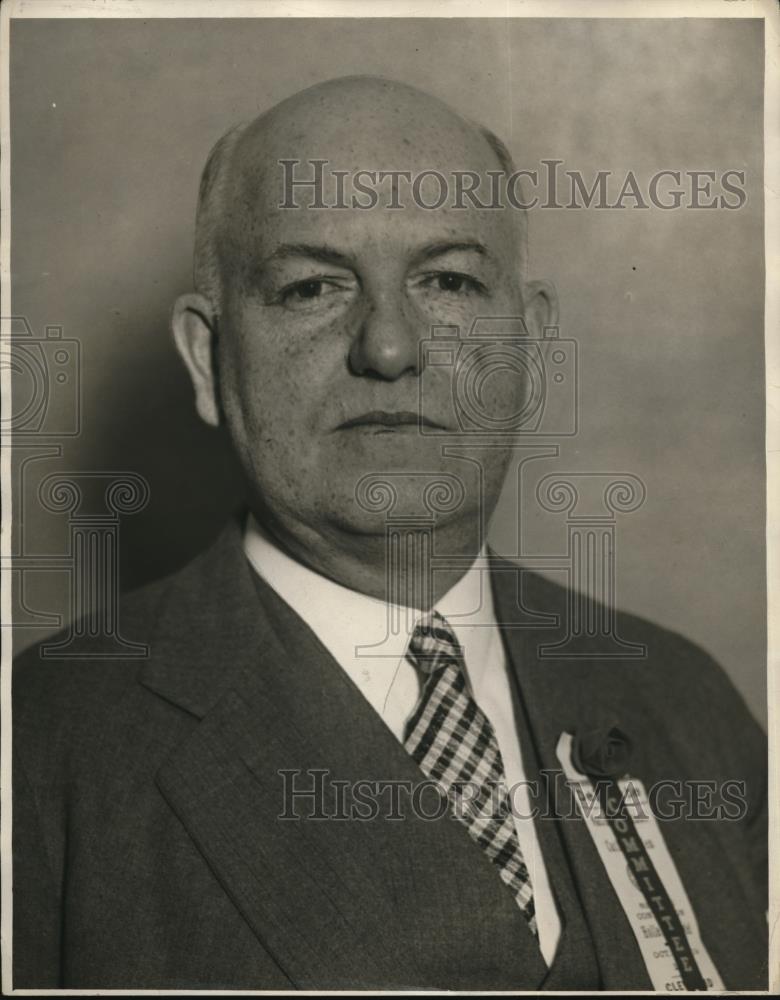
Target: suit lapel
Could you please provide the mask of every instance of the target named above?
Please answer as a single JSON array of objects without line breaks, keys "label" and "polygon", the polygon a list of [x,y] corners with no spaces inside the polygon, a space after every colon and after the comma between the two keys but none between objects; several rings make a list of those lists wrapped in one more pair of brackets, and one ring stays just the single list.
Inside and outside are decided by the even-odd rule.
[{"label": "suit lapel", "polygon": [[[522,916],[488,860],[454,819],[426,820],[417,815],[408,792],[423,780],[422,774],[373,709],[304,623],[264,584],[257,585],[242,551],[240,529],[234,522],[212,549],[181,575],[161,616],[143,684],[201,720],[157,774],[159,787],[241,915],[290,978],[300,988],[532,987],[542,982],[547,970]],[[322,812],[331,818],[309,818],[312,798],[296,799],[303,819],[283,819],[286,789],[310,790],[317,779],[323,782]],[[379,803],[379,817],[360,820],[349,817],[361,791],[366,800]],[[403,819],[388,820],[390,785],[395,788]],[[416,804],[431,809],[431,793]]]}]

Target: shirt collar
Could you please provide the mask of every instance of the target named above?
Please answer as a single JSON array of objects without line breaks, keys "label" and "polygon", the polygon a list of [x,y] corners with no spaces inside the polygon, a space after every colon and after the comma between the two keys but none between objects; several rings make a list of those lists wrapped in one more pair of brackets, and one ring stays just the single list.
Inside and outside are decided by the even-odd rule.
[{"label": "shirt collar", "polygon": [[[284,552],[262,528],[250,512],[247,519],[244,537],[244,550],[254,569],[310,627],[342,667],[364,657],[395,663],[404,656],[411,633],[423,613],[390,605],[385,602],[345,587],[307,567]],[[464,651],[470,676],[488,661],[488,651],[497,636],[486,548],[484,546],[475,562],[436,605],[436,609],[447,619]],[[398,622],[398,628],[388,627],[390,621]]]}]

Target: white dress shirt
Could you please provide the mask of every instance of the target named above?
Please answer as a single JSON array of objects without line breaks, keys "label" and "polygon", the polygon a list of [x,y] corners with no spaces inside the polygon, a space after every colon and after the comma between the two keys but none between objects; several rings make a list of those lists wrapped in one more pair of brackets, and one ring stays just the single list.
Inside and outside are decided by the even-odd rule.
[{"label": "white dress shirt", "polygon": [[[411,634],[422,613],[397,607],[344,587],[306,567],[283,552],[249,514],[244,537],[245,552],[254,569],[309,626],[400,742],[407,722],[422,692],[418,672],[405,655]],[[561,927],[531,815],[516,725],[503,645],[494,614],[489,575],[477,566],[481,559],[437,602],[436,609],[446,618],[462,648],[472,694],[493,727],[504,764],[507,785],[512,788],[517,838],[532,881],[541,952],[549,967],[555,954]],[[389,629],[390,615],[397,626]]]}]

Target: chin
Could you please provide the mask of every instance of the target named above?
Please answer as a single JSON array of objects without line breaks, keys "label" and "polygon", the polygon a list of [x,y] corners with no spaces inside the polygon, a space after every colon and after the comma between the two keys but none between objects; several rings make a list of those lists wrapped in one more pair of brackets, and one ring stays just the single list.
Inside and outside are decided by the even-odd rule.
[{"label": "chin", "polygon": [[365,475],[387,473],[395,475],[435,476],[442,473],[464,476],[469,476],[468,466],[462,458],[454,457],[446,452],[468,442],[452,437],[444,439],[438,436],[420,434],[416,428],[412,431],[362,434],[343,439],[337,443],[337,447],[322,457],[327,468],[323,470],[327,476],[337,474],[352,477],[356,483]]},{"label": "chin", "polygon": [[416,526],[431,525],[442,527],[458,519],[467,519],[473,524],[486,523],[487,517],[479,518],[480,508],[486,504],[492,509],[503,478],[504,468],[492,467],[497,455],[491,450],[488,463],[478,454],[444,455],[442,442],[416,436],[404,440],[392,439],[392,435],[377,435],[370,449],[341,450],[322,472],[317,491],[322,498],[322,510],[331,510],[333,520],[355,532],[370,534],[384,533],[388,525],[407,522]]},{"label": "chin", "polygon": [[477,506],[459,476],[442,470],[420,471],[387,468],[380,472],[370,470],[357,478],[353,492],[342,493],[335,504],[333,494],[321,510],[330,509],[330,519],[344,531],[350,533],[384,537],[390,532],[394,534],[426,531],[434,528],[438,531],[466,518],[473,524],[478,523]]}]

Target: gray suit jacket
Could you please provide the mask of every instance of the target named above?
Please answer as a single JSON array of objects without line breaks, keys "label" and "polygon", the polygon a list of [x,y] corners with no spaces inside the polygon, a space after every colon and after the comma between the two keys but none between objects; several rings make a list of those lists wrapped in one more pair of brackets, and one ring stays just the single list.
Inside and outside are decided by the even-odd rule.
[{"label": "gray suit jacket", "polygon": [[[461,825],[451,819],[431,822],[407,813],[405,820],[279,820],[284,807],[281,771],[321,769],[333,780],[420,781],[419,769],[310,630],[251,570],[243,554],[239,522],[233,520],[210,548],[177,574],[124,598],[123,634],[150,645],[147,660],[45,660],[33,649],[20,659],[14,674],[14,985],[20,987],[314,989],[651,989],[636,942],[581,819],[535,820],[564,928],[556,959],[548,971],[511,895]],[[765,739],[725,676],[702,651],[676,635],[628,615],[618,618],[621,635],[649,647],[644,661],[539,658],[539,644],[554,642],[567,598],[562,587],[496,559],[491,580],[516,688],[514,707],[528,776],[559,769],[555,748],[561,733],[611,717],[635,742],[629,771],[649,785],[662,779],[744,780],[750,808],[741,821],[670,820],[661,826],[699,921],[702,938],[729,989],[767,988]],[[547,625],[528,627],[531,612],[545,614]]]}]

